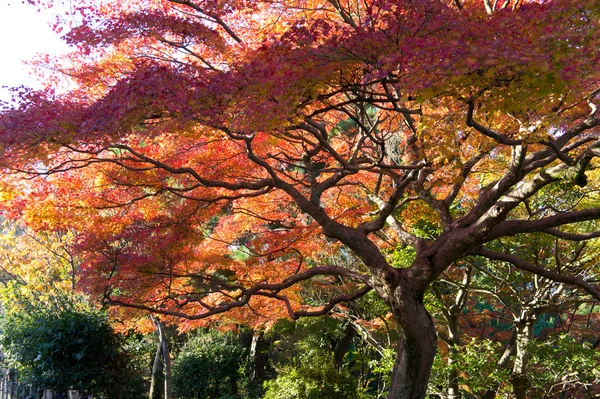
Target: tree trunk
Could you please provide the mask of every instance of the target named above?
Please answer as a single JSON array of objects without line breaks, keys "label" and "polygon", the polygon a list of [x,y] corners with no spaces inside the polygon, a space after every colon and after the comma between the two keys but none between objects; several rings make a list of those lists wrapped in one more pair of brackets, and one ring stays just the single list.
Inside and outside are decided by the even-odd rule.
[{"label": "tree trunk", "polygon": [[155,356],[152,369],[151,382],[149,395],[149,399],[161,399],[160,389],[158,388],[162,382],[162,369],[161,354],[162,352],[161,343],[159,342]]},{"label": "tree trunk", "polygon": [[[168,338],[165,329],[164,324],[159,320],[153,316],[151,316],[159,337],[159,345],[157,351],[157,356],[160,354],[163,360],[162,364],[164,387],[164,399],[172,399],[172,383],[171,360],[170,352],[168,342]],[[151,385],[151,395],[154,393]],[[153,366],[153,381],[154,379],[154,368]],[[156,357],[155,359],[155,365],[156,363]]]},{"label": "tree trunk", "polygon": [[353,326],[352,323],[348,323],[345,330],[344,337],[339,341],[334,349],[334,360],[337,368],[341,371],[345,355],[349,350],[352,344],[353,339],[356,335],[356,331]]},{"label": "tree trunk", "polygon": [[527,399],[527,391],[530,385],[527,375],[527,368],[530,355],[527,347],[533,337],[533,331],[534,317],[527,312],[523,311],[520,320],[516,321],[516,351],[511,381],[513,388],[513,392],[516,399]]},{"label": "tree trunk", "polygon": [[[516,349],[516,345],[517,333],[515,328],[511,337],[510,341],[506,347],[504,352],[496,366],[496,370],[501,370],[506,367],[507,367],[512,355]],[[496,384],[488,389],[485,393],[480,393],[481,399],[495,399],[499,386]]]},{"label": "tree trunk", "polygon": [[168,341],[163,323],[158,322],[163,362],[164,388],[164,399],[172,399],[172,382],[171,359],[170,352],[169,348]]},{"label": "tree trunk", "polygon": [[[451,369],[448,376],[447,399],[460,399],[461,395],[459,387],[459,377],[458,372],[454,364],[458,361],[459,355],[460,342],[459,317],[465,307],[468,294],[467,288],[470,284],[473,268],[469,266],[465,271],[462,279],[461,286],[456,295],[454,302],[447,310],[443,309],[442,313],[447,323],[447,338],[445,339],[449,349],[448,354],[447,366]],[[434,286],[433,291],[438,297],[441,303],[444,303],[441,295]]]},{"label": "tree trunk", "polygon": [[456,346],[451,346],[449,350],[448,357],[448,365],[451,369],[448,378],[447,399],[460,399],[461,397],[459,386],[459,378],[458,373],[456,369],[453,365],[458,357],[458,351]]},{"label": "tree trunk", "polygon": [[264,338],[264,333],[259,331],[255,331],[252,336],[251,341],[249,355],[251,361],[252,369],[250,376],[250,382],[254,383],[258,381],[264,381],[266,377],[265,376],[268,359],[269,350],[266,350],[268,342]]},{"label": "tree trunk", "polygon": [[437,337],[433,321],[431,317],[426,310],[423,303],[423,291],[412,291],[409,284],[400,284],[395,290],[390,306],[399,328],[399,336],[396,361],[394,365],[388,399],[424,399],[427,391],[428,382],[436,351]]}]

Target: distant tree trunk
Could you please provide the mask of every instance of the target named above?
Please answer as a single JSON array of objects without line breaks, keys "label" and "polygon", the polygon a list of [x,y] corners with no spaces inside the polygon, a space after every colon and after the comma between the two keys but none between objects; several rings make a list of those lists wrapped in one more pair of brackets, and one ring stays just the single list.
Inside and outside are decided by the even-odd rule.
[{"label": "distant tree trunk", "polygon": [[[158,346],[153,367],[153,374],[152,378],[150,398],[154,399],[153,395],[158,391],[157,384],[156,384],[155,366],[157,366],[157,358],[160,365],[160,358],[162,358],[162,373],[164,385],[163,386],[164,399],[172,399],[172,382],[171,359],[167,335],[165,329],[164,324],[155,317],[151,316],[153,322],[157,330],[159,341],[159,346]],[[157,376],[160,371],[156,370]],[[154,382],[154,388],[152,385]]]},{"label": "distant tree trunk", "polygon": [[352,324],[348,323],[346,327],[344,337],[339,341],[334,349],[334,357],[335,363],[338,369],[341,370],[343,362],[343,358],[350,348],[353,340],[356,335],[356,331]]},{"label": "distant tree trunk", "polygon": [[159,342],[154,359],[152,370],[151,383],[150,388],[149,399],[161,399],[161,389],[159,388],[162,384],[163,380],[162,375],[163,375],[163,371],[161,358],[162,348],[160,341]]},{"label": "distant tree trunk", "polygon": [[[448,382],[447,395],[448,399],[460,399],[461,397],[459,386],[458,371],[457,373],[456,367],[451,367],[450,372],[448,378]],[[448,358],[448,366],[453,366],[457,359],[459,354],[456,346],[452,345],[449,349]]]},{"label": "distant tree trunk", "polygon": [[161,329],[160,329],[162,337],[161,342],[162,351],[163,355],[164,363],[163,372],[164,370],[164,399],[172,399],[172,376],[171,359],[169,347],[167,338],[165,334],[164,327],[161,322]]},{"label": "distant tree trunk", "polygon": [[511,381],[513,388],[513,392],[516,399],[527,399],[527,391],[530,385],[527,373],[527,368],[530,356],[529,350],[527,347],[533,337],[533,331],[534,317],[526,311],[523,311],[520,319],[516,321],[516,351]]},{"label": "distant tree trunk", "polygon": [[448,359],[447,364],[450,369],[448,377],[448,385],[446,391],[447,399],[461,399],[461,395],[459,387],[459,376],[456,366],[452,366],[458,361],[459,355],[459,349],[461,344],[460,339],[460,333],[458,321],[459,317],[465,306],[468,294],[468,286],[470,285],[473,269],[469,266],[465,271],[461,283],[461,288],[458,290],[453,303],[446,308],[441,294],[438,289],[434,286],[433,291],[442,305],[442,314],[447,326],[447,336],[442,338],[448,346]]},{"label": "distant tree trunk", "polygon": [[255,331],[252,336],[250,347],[249,355],[252,365],[252,369],[250,377],[250,382],[262,381],[265,380],[266,369],[269,356],[268,345],[271,343],[264,338],[264,332],[260,331]]}]

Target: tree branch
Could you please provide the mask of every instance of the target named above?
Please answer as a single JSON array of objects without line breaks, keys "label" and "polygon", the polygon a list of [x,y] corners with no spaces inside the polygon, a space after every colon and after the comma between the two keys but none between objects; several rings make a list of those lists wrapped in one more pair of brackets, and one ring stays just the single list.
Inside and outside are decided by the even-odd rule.
[{"label": "tree branch", "polygon": [[483,256],[489,259],[501,261],[510,263],[519,269],[544,277],[557,282],[573,285],[583,289],[595,298],[600,300],[600,290],[596,287],[579,277],[562,275],[537,266],[514,255],[492,251],[482,247],[480,247],[472,251],[472,254]]},{"label": "tree branch", "polygon": [[415,179],[417,175],[417,171],[411,171],[409,174],[405,175],[401,181],[397,183],[392,194],[386,203],[377,197],[377,204],[380,208],[379,215],[373,220],[360,224],[356,229],[366,235],[379,230],[383,227],[387,219],[391,216],[404,193],[405,189],[411,181]]},{"label": "tree branch", "polygon": [[213,23],[214,22],[222,27],[236,42],[241,43],[243,42],[241,38],[217,15],[204,9],[197,4],[194,3],[190,0],[167,0],[174,3],[187,6],[202,14],[203,14],[213,19]]},{"label": "tree branch", "polygon": [[338,304],[342,302],[350,302],[360,298],[365,295],[373,289],[369,286],[366,286],[352,294],[345,295],[341,295],[334,298],[326,305],[321,310],[317,311],[306,311],[302,310],[296,311],[294,313],[295,318],[302,317],[315,316],[319,316],[324,315],[328,313]]},{"label": "tree branch", "polygon": [[356,24],[352,18],[350,13],[343,8],[339,0],[328,0],[328,1],[338,12],[344,21],[345,22],[349,25],[354,28],[358,28]]},{"label": "tree branch", "polygon": [[324,266],[310,269],[287,278],[279,283],[263,283],[257,284],[247,289],[227,284],[228,289],[242,289],[242,294],[234,301],[224,304],[212,306],[198,302],[207,310],[204,312],[191,314],[181,311],[154,307],[147,305],[147,301],[140,303],[112,297],[108,288],[104,295],[104,301],[110,304],[130,308],[192,320],[197,320],[209,317],[248,305],[253,296],[262,296],[277,299],[285,303],[291,318],[310,316],[319,316],[327,313],[339,303],[356,300],[369,292],[372,288],[368,285],[351,294],[338,296],[329,301],[320,311],[293,311],[288,298],[280,294],[281,291],[294,285],[318,275],[343,275],[359,281],[366,281],[367,277],[338,266]]},{"label": "tree branch", "polygon": [[[204,179],[195,169],[188,167],[173,167],[167,164],[144,155],[128,146],[116,144],[109,147],[112,148],[124,150],[130,153],[137,158],[157,168],[162,169],[170,173],[177,174],[186,174],[191,176],[205,187],[211,187],[222,188],[233,191],[242,189],[253,190],[260,190],[273,185],[272,179],[261,179],[254,182],[248,182],[230,183],[223,181]],[[104,161],[110,162],[110,159],[104,159]]]},{"label": "tree branch", "polygon": [[509,220],[502,222],[490,230],[484,241],[488,242],[501,237],[512,236],[519,234],[537,232],[543,232],[567,239],[571,239],[577,241],[585,240],[598,237],[599,232],[592,233],[574,234],[563,233],[553,229],[559,226],[573,223],[600,219],[600,208],[593,208],[577,211],[567,212],[536,220]]},{"label": "tree branch", "polygon": [[468,102],[468,109],[467,111],[466,126],[475,128],[479,132],[493,139],[497,142],[501,144],[513,146],[523,144],[523,140],[517,140],[511,139],[505,136],[495,132],[483,126],[476,122],[473,118],[475,104],[473,99]]},{"label": "tree branch", "polygon": [[571,233],[563,232],[559,230],[555,229],[548,229],[540,232],[549,234],[553,236],[567,240],[574,241],[584,241],[600,237],[600,231],[585,233]]},{"label": "tree branch", "polygon": [[464,184],[471,171],[476,164],[488,154],[487,150],[478,154],[470,159],[462,165],[461,172],[458,180],[453,186],[452,190],[448,196],[443,200],[445,206],[449,207],[456,198]]},{"label": "tree branch", "polygon": [[[391,213],[385,220],[394,230],[399,237],[404,243],[412,246],[415,248],[420,247],[426,240],[409,233],[404,229]],[[380,208],[380,209],[386,206],[385,202],[375,195],[371,196],[371,200],[375,202]],[[403,203],[408,202],[412,198],[409,198],[402,202]]]}]

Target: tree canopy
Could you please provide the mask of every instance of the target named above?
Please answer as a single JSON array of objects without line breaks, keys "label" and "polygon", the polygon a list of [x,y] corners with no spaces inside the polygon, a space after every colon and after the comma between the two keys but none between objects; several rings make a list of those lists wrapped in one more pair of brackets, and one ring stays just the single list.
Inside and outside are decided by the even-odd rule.
[{"label": "tree canopy", "polygon": [[[152,311],[181,322],[182,330],[204,325],[210,315],[261,326],[279,317],[318,316],[373,291],[389,306],[400,333],[389,398],[424,398],[436,347],[435,327],[422,299],[431,285],[461,260],[479,258],[506,263],[557,284],[569,284],[599,301],[598,268],[590,258],[566,255],[551,264],[512,249],[507,241],[542,235],[554,238],[557,250],[573,252],[596,246],[599,214],[595,157],[599,154],[600,6],[598,0],[495,1],[483,0],[280,0],[260,1],[146,0],[108,1],[77,0],[68,22],[57,21],[57,30],[69,28],[64,38],[75,49],[69,57],[39,59],[49,71],[44,91],[15,90],[15,106],[6,105],[0,115],[0,146],[4,171],[1,188],[5,216],[22,218],[32,229],[78,232],[73,249],[81,258],[80,287],[127,312]],[[306,301],[302,288],[322,289],[321,302]],[[70,79],[66,92],[52,89],[63,76]]]}]

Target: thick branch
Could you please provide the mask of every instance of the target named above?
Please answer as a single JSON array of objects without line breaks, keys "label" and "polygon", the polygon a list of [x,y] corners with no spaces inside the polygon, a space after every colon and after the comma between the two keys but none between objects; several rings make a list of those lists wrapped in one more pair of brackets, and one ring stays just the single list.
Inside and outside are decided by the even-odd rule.
[{"label": "thick branch", "polygon": [[456,198],[464,184],[471,171],[476,164],[488,154],[488,152],[482,152],[473,157],[463,164],[461,170],[458,180],[453,186],[452,190],[450,193],[443,201],[446,207],[450,206]]},{"label": "thick branch", "polygon": [[437,199],[431,192],[430,189],[425,189],[425,184],[428,176],[434,171],[430,168],[424,168],[419,171],[418,177],[413,184],[414,189],[419,197],[436,212],[445,230],[453,221],[453,219],[449,207],[445,201]]},{"label": "thick branch", "polygon": [[526,148],[522,146],[513,147],[511,164],[509,169],[504,176],[493,184],[484,188],[476,205],[470,212],[458,221],[462,224],[485,224],[503,219],[508,212],[513,209],[523,200],[532,195],[547,184],[556,179],[556,173],[550,173],[543,171],[528,183],[523,186],[515,188],[509,192],[510,189],[522,179],[524,175],[522,169],[525,160]]},{"label": "thick branch", "polygon": [[573,241],[584,241],[600,237],[600,231],[584,233],[571,233],[565,232],[555,229],[548,229],[541,232],[563,239]]},{"label": "thick branch", "polygon": [[537,220],[508,220],[501,223],[492,229],[486,237],[486,242],[505,236],[514,236],[518,234],[537,232],[545,232],[563,238],[579,241],[594,238],[600,236],[598,232],[579,234],[573,234],[563,233],[553,229],[556,227],[573,223],[600,219],[600,208],[594,208],[577,211],[567,212]]},{"label": "thick branch", "polygon": [[305,311],[301,310],[293,312],[296,318],[300,317],[317,316],[324,315],[328,313],[338,304],[342,302],[350,302],[360,298],[365,295],[373,289],[369,286],[366,286],[352,294],[345,295],[341,295],[334,298],[326,305],[321,310],[317,311]]},{"label": "thick branch", "polygon": [[[391,214],[386,218],[386,222],[391,226],[402,241],[406,244],[416,248],[423,246],[426,240],[409,233],[403,228],[395,217]],[[385,202],[375,195],[370,198],[380,207],[380,209],[386,206]],[[411,198],[403,200],[401,205],[413,199]]]},{"label": "thick branch", "polygon": [[519,269],[544,277],[557,282],[573,285],[583,289],[595,298],[600,300],[600,290],[583,279],[579,277],[562,275],[537,266],[522,259],[514,255],[492,251],[482,247],[481,247],[472,252],[473,254],[480,255],[492,260],[504,261],[510,263]]},{"label": "thick branch", "polygon": [[376,244],[369,240],[367,236],[356,229],[346,226],[332,219],[319,204],[308,199],[293,186],[279,177],[277,171],[266,161],[255,154],[252,147],[252,137],[247,137],[246,142],[249,159],[261,167],[271,176],[274,186],[279,188],[287,193],[301,210],[311,216],[322,228],[323,234],[328,237],[337,239],[353,251],[364,263],[372,271],[384,275],[380,277],[396,279],[397,275],[397,271],[389,265],[385,258]]},{"label": "thick branch", "polygon": [[501,144],[513,146],[523,144],[523,140],[517,140],[511,139],[494,131],[483,126],[476,122],[473,118],[474,109],[475,105],[474,101],[469,101],[468,106],[466,124],[468,127],[472,127],[481,133],[493,139],[497,142]]},{"label": "thick branch", "polygon": [[390,197],[387,202],[379,201],[378,202],[380,209],[379,215],[373,220],[365,222],[358,226],[357,230],[366,235],[379,230],[384,226],[387,219],[392,215],[404,193],[405,189],[411,181],[415,179],[418,174],[414,171],[403,177],[402,181],[397,183],[393,193]]},{"label": "thick branch", "polygon": [[[568,146],[568,144],[573,139],[577,137],[584,132],[600,125],[600,113],[597,112],[584,120],[578,123],[570,129],[566,129],[563,134],[553,141],[555,147],[565,154],[578,148],[582,145],[590,141],[588,137],[584,137]],[[550,148],[545,150],[539,151],[528,155],[525,161],[525,166],[523,167],[524,175],[538,168],[547,166],[557,158],[557,155],[554,149]]]}]

